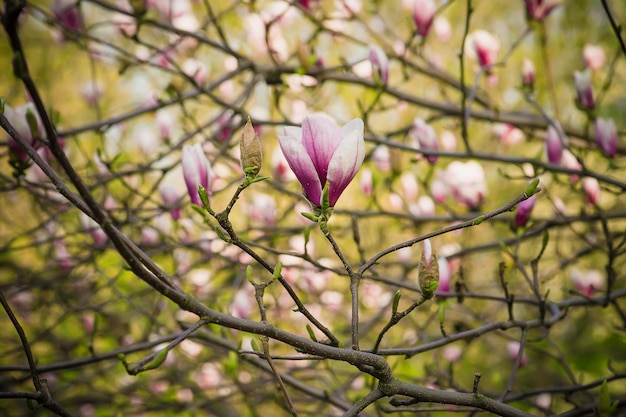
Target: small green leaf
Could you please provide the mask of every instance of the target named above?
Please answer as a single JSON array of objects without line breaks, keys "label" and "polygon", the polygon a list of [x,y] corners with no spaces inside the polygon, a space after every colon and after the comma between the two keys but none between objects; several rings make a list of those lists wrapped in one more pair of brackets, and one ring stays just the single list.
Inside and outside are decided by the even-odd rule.
[{"label": "small green leaf", "polygon": [[475,226],[480,224],[485,220],[485,216],[483,215],[480,216],[473,220],[472,225]]},{"label": "small green leaf", "polygon": [[36,118],[34,114],[31,110],[32,109],[28,108],[26,113],[26,117],[29,128],[31,133],[34,138],[39,138],[39,132],[38,123]]},{"label": "small green leaf", "polygon": [[548,230],[545,230],[543,233],[542,246],[539,254],[536,259],[540,259],[542,256],[549,242],[549,234]]},{"label": "small green leaf", "polygon": [[301,212],[300,214],[307,219],[317,223],[319,221],[319,217],[311,213]]},{"label": "small green leaf", "polygon": [[330,207],[329,198],[329,182],[326,182],[326,183],[323,190],[322,203],[322,212],[327,212]]},{"label": "small green leaf", "polygon": [[530,183],[524,192],[525,197],[530,197],[540,191],[537,187],[539,183],[539,179],[536,179]]},{"label": "small green leaf", "polygon": [[246,268],[246,272],[247,280],[252,284],[254,284],[253,271],[253,269],[251,265],[248,265]]},{"label": "small green leaf", "polygon": [[401,293],[398,289],[394,295],[392,307],[392,313],[393,315],[397,314],[399,303],[399,302],[401,298]]},{"label": "small green leaf", "polygon": [[262,177],[257,177],[253,179],[252,179],[251,183],[256,183],[267,180],[267,179],[272,178],[269,176],[260,176]]},{"label": "small green leaf", "polygon": [[141,372],[156,369],[165,361],[169,352],[169,349],[165,348],[158,352],[158,354],[147,364],[139,371]]},{"label": "small green leaf", "polygon": [[602,384],[600,392],[600,396],[598,404],[598,413],[599,417],[610,417],[611,411],[611,401],[610,394],[608,388],[608,384],[605,379]]},{"label": "small green leaf", "polygon": [[204,208],[210,211],[211,210],[209,202],[208,192],[207,191],[202,185],[198,185],[198,193],[199,195]]},{"label": "small green leaf", "polygon": [[0,112],[4,114],[5,110],[5,100],[3,96],[1,96],[0,99]]},{"label": "small green leaf", "polygon": [[260,353],[262,351],[259,348],[258,343],[257,345],[256,339],[252,339],[251,342],[251,346],[254,352]]},{"label": "small green leaf", "polygon": [[310,339],[314,341],[314,342],[318,342],[318,341],[311,326],[308,324],[306,324],[306,329],[309,335]]},{"label": "small green leaf", "polygon": [[428,287],[428,291],[432,293],[434,293],[437,289],[439,285],[439,282],[437,281],[433,281],[429,283]]},{"label": "small green leaf", "polygon": [[273,280],[277,280],[281,275],[282,271],[282,263],[280,262],[278,262],[275,267],[274,270],[272,278]]}]

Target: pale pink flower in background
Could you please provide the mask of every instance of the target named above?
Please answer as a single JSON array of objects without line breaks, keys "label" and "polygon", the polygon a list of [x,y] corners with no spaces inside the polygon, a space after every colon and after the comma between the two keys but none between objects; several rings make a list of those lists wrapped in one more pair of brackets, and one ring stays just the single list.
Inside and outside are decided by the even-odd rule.
[{"label": "pale pink flower in background", "polygon": [[479,208],[483,200],[487,193],[484,170],[479,162],[472,160],[465,162],[455,161],[451,162],[443,173],[442,178],[446,185],[449,193],[456,199],[458,203],[463,204],[473,210]]},{"label": "pale pink flower in background", "polygon": [[450,243],[439,247],[438,254],[441,257],[445,257],[448,261],[448,266],[451,275],[458,273],[460,268],[461,262],[461,258],[455,255],[461,251],[461,246],[457,243]]},{"label": "pale pink flower in background", "polygon": [[413,261],[413,251],[412,247],[408,246],[410,247],[405,247],[398,250],[396,253],[399,262],[403,264],[408,264]]},{"label": "pale pink flower in background", "polygon": [[442,358],[447,362],[452,363],[456,362],[460,359],[462,354],[462,350],[459,346],[455,345],[449,345],[444,348],[442,352]]},{"label": "pale pink flower in background", "polygon": [[476,59],[481,67],[489,67],[497,62],[497,58],[500,48],[500,41],[490,33],[484,30],[477,30],[468,35],[466,42],[467,53],[470,58]]},{"label": "pale pink flower in background", "polygon": [[152,157],[156,154],[157,150],[161,143],[161,141],[157,133],[153,124],[145,122],[141,122],[134,125],[132,137],[140,150],[145,157]]},{"label": "pale pink flower in background", "polygon": [[295,174],[289,169],[289,165],[282,152],[280,147],[276,147],[272,155],[271,161],[272,173],[273,177],[277,179],[282,182],[289,182],[296,179]]},{"label": "pale pink flower in background", "polygon": [[556,128],[552,125],[550,125],[547,130],[546,135],[545,149],[547,159],[549,163],[556,164],[560,164],[562,160],[567,140],[559,125],[558,124]]},{"label": "pale pink flower in background", "polygon": [[418,34],[423,37],[427,36],[430,30],[434,17],[437,8],[434,0],[414,0],[413,11],[412,17],[417,29]]},{"label": "pale pink flower in background", "polygon": [[202,365],[198,374],[196,377],[196,382],[201,389],[206,390],[218,388],[222,383],[222,373],[220,369],[216,364],[208,362]]},{"label": "pale pink flower in background", "polygon": [[[566,168],[574,170],[581,170],[582,166],[573,153],[567,149],[563,149],[560,165]],[[570,174],[570,180],[573,184],[579,180],[579,174]]]},{"label": "pale pink flower in background", "polygon": [[327,290],[322,293],[320,297],[320,301],[323,306],[330,311],[335,313],[341,311],[344,305],[344,297],[343,293],[336,291]]},{"label": "pale pink flower in background", "polygon": [[552,402],[552,398],[551,394],[547,393],[543,393],[538,395],[535,400],[536,405],[543,411],[550,411],[550,409]]},{"label": "pale pink flower in background", "polygon": [[457,147],[457,139],[455,135],[451,131],[447,130],[443,130],[439,136],[440,141],[442,149],[447,152],[452,152],[456,151]]},{"label": "pale pink flower in background", "polygon": [[448,297],[441,295],[450,291],[451,287],[451,279],[452,275],[449,263],[445,256],[438,256],[439,276],[439,285],[436,291],[436,293],[439,299],[444,300]]},{"label": "pale pink flower in background", "polygon": [[582,185],[584,193],[586,198],[586,202],[592,205],[598,205],[600,197],[600,192],[601,192],[599,183],[597,179],[592,177],[584,177],[582,180]]},{"label": "pale pink flower in background", "polygon": [[[302,275],[304,279],[304,289],[316,294],[320,294],[326,290],[333,276],[333,272],[329,270],[319,270],[310,266],[304,268]],[[321,258],[319,263],[330,268],[334,266],[332,262],[327,258]]]},{"label": "pale pink flower in background", "polygon": [[445,182],[442,177],[443,173],[439,171],[436,178],[431,182],[430,190],[435,202],[439,204],[443,204],[448,196],[448,188]]},{"label": "pale pink flower in background", "polygon": [[276,224],[277,209],[275,199],[267,194],[255,193],[251,197],[252,201],[244,206],[245,214],[253,221],[265,226],[272,226]]},{"label": "pale pink flower in background", "polygon": [[606,56],[604,50],[601,46],[593,44],[587,44],[583,47],[583,51],[582,53],[584,62],[587,67],[593,71],[599,70],[605,65],[606,61]]},{"label": "pale pink flower in background", "polygon": [[362,296],[361,300],[363,304],[366,308],[373,309],[378,309],[383,308],[388,305],[391,300],[392,294],[388,291],[386,291],[384,287],[378,283],[367,280],[368,281],[364,281],[361,287],[362,291]]},{"label": "pale pink flower in background", "polygon": [[389,172],[391,169],[391,155],[389,149],[386,145],[378,145],[373,151],[371,155],[371,159],[375,166],[382,172]]},{"label": "pale pink flower in background", "polygon": [[83,98],[88,105],[92,106],[96,106],[100,98],[102,97],[104,90],[102,83],[94,81],[89,81],[81,85],[80,91]]},{"label": "pale pink flower in background", "polygon": [[173,137],[173,132],[177,129],[178,125],[177,121],[172,111],[164,108],[159,110],[155,114],[155,119],[156,125],[159,135],[161,139],[169,139]]},{"label": "pale pink flower in background", "polygon": [[504,145],[508,146],[512,146],[518,143],[524,139],[524,135],[522,131],[511,124],[497,123],[492,126],[492,132],[495,138],[496,138]]},{"label": "pale pink flower in background", "polygon": [[617,151],[618,139],[616,127],[613,119],[606,120],[602,118],[597,118],[595,125],[595,137],[596,143],[605,156],[610,158],[614,157]]},{"label": "pale pink flower in background", "polygon": [[576,268],[571,268],[570,275],[571,279],[575,286],[577,291],[582,295],[586,297],[592,297],[597,291],[602,289],[604,286],[605,279],[603,274],[598,269],[593,269],[582,271]]},{"label": "pale pink flower in background", "polygon": [[108,240],[108,237],[104,231],[96,221],[83,212],[80,212],[80,219],[83,231],[91,235],[95,245],[101,247],[105,245]]},{"label": "pale pink flower in background", "polygon": [[194,58],[189,58],[184,61],[181,67],[183,73],[194,80],[197,84],[202,86],[208,81],[209,77],[209,72],[207,66],[202,62]]},{"label": "pale pink flower in background", "polygon": [[[309,256],[315,257],[315,242],[312,238],[306,241],[302,235],[295,235],[290,237],[288,241],[289,249],[293,252],[299,254],[303,254],[306,252]],[[306,242],[306,247],[304,246]]]},{"label": "pale pink flower in background", "polygon": [[211,191],[210,187],[212,180],[212,172],[210,164],[200,144],[196,144],[183,146],[181,162],[182,165],[183,175],[192,204],[203,206],[198,193],[198,186],[203,185],[210,197]]},{"label": "pale pink flower in background", "polygon": [[420,196],[416,202],[409,204],[408,209],[409,213],[416,217],[424,217],[431,216],[435,214],[435,204],[433,200],[428,196]]},{"label": "pale pink flower in background", "polygon": [[436,16],[433,22],[433,29],[438,39],[442,42],[447,42],[451,39],[452,35],[451,25],[450,25],[449,21],[446,17],[442,16]]},{"label": "pale pink flower in background", "polygon": [[530,19],[541,21],[545,19],[549,15],[553,9],[561,4],[562,0],[524,0],[526,5],[527,15]]},{"label": "pale pink flower in background", "polygon": [[340,129],[332,120],[320,114],[313,114],[305,118],[301,128],[285,127],[283,135],[279,135],[280,146],[292,170],[303,187],[305,196],[314,206],[321,207],[322,203],[322,191],[328,181],[329,186],[328,193],[330,206],[333,207],[342,193],[355,176],[363,161],[365,154],[365,145],[363,135],[363,120],[354,118]]},{"label": "pale pink flower in background", "polygon": [[54,253],[54,258],[62,272],[67,273],[73,268],[74,261],[71,255],[68,250],[66,245],[64,241],[60,239],[55,239],[53,243]]},{"label": "pale pink flower in background", "polygon": [[532,89],[534,85],[536,77],[536,72],[535,67],[532,61],[528,58],[524,58],[522,64],[521,72],[522,86]]},{"label": "pale pink flower in background", "polygon": [[595,101],[593,89],[591,82],[591,73],[589,69],[581,72],[576,70],[574,74],[574,79],[575,87],[577,95],[577,103],[581,108],[591,110],[595,108]]},{"label": "pale pink flower in background", "polygon": [[167,182],[163,182],[159,185],[158,189],[162,200],[164,204],[169,211],[171,216],[174,220],[178,220],[180,217],[180,209],[179,204],[181,197],[178,191],[178,189],[174,184]]},{"label": "pale pink flower in background", "polygon": [[238,318],[242,318],[246,319],[249,318],[253,311],[254,306],[256,305],[252,292],[252,288],[246,281],[246,286],[238,290],[233,297],[229,310],[230,314]]},{"label": "pale pink flower in background", "polygon": [[418,197],[419,186],[415,176],[412,172],[406,171],[400,176],[400,181],[402,189],[403,195],[405,201],[413,201]]},{"label": "pale pink flower in background", "polygon": [[154,228],[149,226],[146,226],[142,228],[141,233],[141,242],[146,245],[154,245],[158,243],[159,241],[160,235],[158,231]]},{"label": "pale pink flower in background", "polygon": [[[512,341],[507,344],[507,352],[510,358],[514,363],[517,359],[520,355],[521,345],[518,341]],[[519,362],[519,368],[523,367],[527,365],[527,357],[525,352],[521,352],[522,355]]]},{"label": "pale pink flower in background", "polygon": [[[416,118],[413,123],[409,133],[410,137],[415,141],[418,148],[422,150],[438,151],[439,147],[437,135],[433,127],[420,118]],[[426,158],[428,162],[432,164],[436,162],[439,157],[436,155],[427,155]]]},{"label": "pale pink flower in background", "polygon": [[383,84],[387,84],[389,77],[389,61],[387,56],[383,49],[376,45],[371,44],[369,48],[369,58],[372,68],[373,73],[377,73],[378,79]]},{"label": "pale pink flower in background", "polygon": [[390,192],[389,197],[390,210],[394,212],[402,212],[404,209],[404,202],[402,197],[396,193],[391,193]]},{"label": "pale pink flower in background", "polygon": [[359,183],[360,189],[363,195],[367,196],[371,196],[373,192],[373,178],[371,170],[367,168],[363,168],[361,171]]}]

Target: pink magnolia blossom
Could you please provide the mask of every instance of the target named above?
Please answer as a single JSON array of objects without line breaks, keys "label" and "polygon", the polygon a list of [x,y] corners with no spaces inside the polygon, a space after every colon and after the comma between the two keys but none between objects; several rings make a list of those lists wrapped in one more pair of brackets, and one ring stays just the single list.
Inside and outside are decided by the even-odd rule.
[{"label": "pink magnolia blossom", "polygon": [[470,209],[478,209],[487,193],[484,170],[479,162],[471,160],[466,162],[454,161],[448,165],[441,178],[445,183],[449,193],[456,199],[458,203],[467,205]]},{"label": "pink magnolia blossom", "polygon": [[442,42],[447,42],[451,39],[452,35],[452,31],[451,26],[448,19],[443,16],[436,16],[433,23],[433,28],[436,35],[438,39]]},{"label": "pink magnolia blossom", "polygon": [[72,31],[78,31],[82,29],[83,25],[83,20],[79,6],[77,1],[69,0],[55,0],[52,6],[52,12],[56,20],[64,29],[68,29]]},{"label": "pink magnolia blossom", "polygon": [[372,151],[371,158],[376,168],[383,172],[387,172],[391,170],[392,166],[391,159],[391,154],[388,147],[385,145],[379,145]]},{"label": "pink magnolia blossom", "polygon": [[615,124],[612,119],[606,120],[598,117],[595,124],[595,136],[596,142],[601,151],[608,157],[610,158],[614,157],[617,151],[618,138]]},{"label": "pink magnolia blossom", "polygon": [[468,54],[476,58],[478,61],[481,67],[488,67],[496,63],[498,54],[500,47],[500,42],[489,32],[482,30],[476,30],[467,37]]},{"label": "pink magnolia blossom", "polygon": [[198,185],[202,185],[210,195],[210,187],[212,176],[212,172],[210,164],[200,144],[197,143],[191,146],[187,145],[183,146],[181,164],[182,164],[183,174],[189,195],[193,204],[203,206],[198,193]]},{"label": "pink magnolia blossom", "polygon": [[517,361],[521,353],[521,357],[519,360],[519,367],[523,367],[527,365],[528,361],[525,352],[523,351],[520,343],[516,341],[512,341],[507,344],[507,350],[508,354],[512,361]]},{"label": "pink magnolia blossom", "polygon": [[532,61],[528,58],[524,58],[522,65],[521,71],[522,85],[525,87],[532,89],[534,86],[536,76],[536,72],[535,67]]},{"label": "pink magnolia blossom", "polygon": [[89,233],[93,240],[95,245],[101,247],[105,245],[108,240],[108,237],[104,231],[97,222],[90,217],[81,211],[80,216],[81,224],[85,232]]},{"label": "pink magnolia blossom", "polygon": [[518,206],[515,218],[515,226],[518,228],[525,227],[529,220],[530,220],[530,216],[536,202],[538,196],[534,195],[529,198],[521,202]]},{"label": "pink magnolia blossom", "polygon": [[175,185],[170,183],[162,182],[158,189],[162,200],[165,205],[169,210],[172,219],[177,220],[180,218],[180,208],[178,205],[181,196],[179,194]]},{"label": "pink magnolia blossom", "polygon": [[419,186],[415,176],[412,172],[406,171],[400,176],[400,181],[402,189],[403,195],[405,201],[413,201],[418,197]]},{"label": "pink magnolia blossom", "polygon": [[571,278],[578,292],[585,297],[590,297],[594,295],[596,291],[602,289],[604,285],[604,278],[600,270],[594,269],[583,271],[573,268],[570,273]]},{"label": "pink magnolia blossom", "polygon": [[378,80],[383,84],[387,84],[389,77],[389,61],[387,56],[383,50],[379,46],[375,45],[370,45],[369,52],[369,59],[371,63],[372,67],[372,71],[378,76]]},{"label": "pink magnolia blossom", "polygon": [[431,26],[433,22],[434,16],[437,9],[434,0],[415,0],[413,8],[413,20],[417,28],[417,33],[423,37],[427,36],[430,30]]},{"label": "pink magnolia blossom", "polygon": [[523,132],[521,130],[510,124],[501,123],[493,124],[492,131],[493,135],[504,145],[508,146],[512,146],[518,143],[523,140],[524,136]]},{"label": "pink magnolia blossom", "polygon": [[[433,127],[429,125],[422,119],[416,117],[410,130],[410,136],[416,141],[419,148],[425,150],[437,151],[439,147],[437,135]],[[437,161],[438,157],[437,155],[427,155],[426,158],[429,163],[433,164]]]},{"label": "pink magnolia blossom", "polygon": [[560,126],[555,127],[552,125],[550,125],[547,130],[546,135],[546,140],[545,144],[547,160],[553,164],[560,164],[563,156],[565,135],[561,136],[563,134],[562,130],[560,133]]},{"label": "pink magnolia blossom", "polygon": [[[563,167],[574,170],[581,170],[582,168],[581,164],[573,153],[567,149],[563,149],[562,156],[560,164]],[[579,180],[579,174],[570,174],[570,180],[573,184]]]},{"label": "pink magnolia blossom", "polygon": [[541,21],[545,19],[551,11],[561,3],[561,0],[524,0],[526,5],[527,14],[530,19]]},{"label": "pink magnolia blossom", "polygon": [[439,276],[439,285],[437,289],[436,293],[439,299],[444,300],[447,298],[444,294],[449,292],[451,288],[451,278],[452,274],[448,260],[443,256],[438,256]]},{"label": "pink magnolia blossom", "polygon": [[585,64],[591,71],[596,71],[600,69],[605,65],[606,61],[606,56],[604,51],[602,47],[598,45],[591,44],[587,44],[583,47],[583,51],[582,53]]},{"label": "pink magnolia blossom", "polygon": [[600,197],[600,193],[601,191],[599,183],[597,179],[592,177],[584,177],[582,181],[583,190],[586,198],[587,203],[593,205],[597,205],[599,201]]},{"label": "pink magnolia blossom", "polygon": [[331,119],[320,114],[315,114],[305,117],[301,128],[291,127],[285,127],[283,135],[279,135],[279,143],[290,167],[303,187],[305,196],[314,206],[322,207],[322,191],[328,181],[329,205],[333,207],[341,194],[355,176],[365,157],[365,145],[363,133],[364,126],[362,119],[354,119],[350,121],[340,129]]},{"label": "pink magnolia blossom", "polygon": [[581,72],[575,70],[574,77],[575,87],[577,95],[577,102],[581,108],[591,110],[595,108],[595,101],[593,89],[591,82],[591,74],[590,70],[586,70]]},{"label": "pink magnolia blossom", "polygon": [[362,193],[367,196],[371,196],[373,192],[373,178],[371,170],[367,168],[361,170],[360,180],[359,182],[360,188]]}]

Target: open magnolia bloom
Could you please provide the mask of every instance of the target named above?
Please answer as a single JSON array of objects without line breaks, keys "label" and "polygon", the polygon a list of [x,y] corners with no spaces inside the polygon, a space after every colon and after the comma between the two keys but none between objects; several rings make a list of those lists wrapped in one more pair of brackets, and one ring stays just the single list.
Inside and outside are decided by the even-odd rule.
[{"label": "open magnolia bloom", "polygon": [[280,146],[290,167],[303,187],[306,198],[316,207],[322,207],[323,190],[328,182],[328,194],[330,207],[334,206],[341,194],[355,176],[365,157],[364,128],[363,120],[357,118],[350,121],[340,129],[332,120],[321,114],[308,115],[303,121],[301,128],[291,127],[285,127],[283,135],[279,135]]}]

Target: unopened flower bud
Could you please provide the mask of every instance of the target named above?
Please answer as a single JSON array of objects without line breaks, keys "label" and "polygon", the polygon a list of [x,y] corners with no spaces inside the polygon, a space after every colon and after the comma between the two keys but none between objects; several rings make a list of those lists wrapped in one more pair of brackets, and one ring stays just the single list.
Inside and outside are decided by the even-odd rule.
[{"label": "unopened flower bud", "polygon": [[614,157],[617,151],[617,146],[618,140],[616,127],[614,121],[611,119],[606,120],[601,118],[597,118],[595,126],[595,138],[598,146],[604,154],[606,156],[610,158]]},{"label": "unopened flower bud", "polygon": [[419,283],[422,294],[425,299],[429,299],[433,297],[439,285],[439,263],[435,251],[433,251],[430,240],[428,239],[423,241],[423,247],[421,259],[419,266]]},{"label": "unopened flower bud", "polygon": [[537,195],[532,195],[532,196],[520,203],[517,210],[515,218],[515,225],[517,228],[521,228],[525,227],[530,219],[530,216],[535,204],[537,199]]},{"label": "unopened flower bud", "polygon": [[533,89],[536,75],[535,67],[532,61],[526,58],[523,61],[521,70],[522,82],[523,86],[528,88],[532,90]]},{"label": "unopened flower bud", "polygon": [[575,87],[577,94],[577,102],[580,107],[584,109],[591,110],[595,109],[595,102],[592,84],[591,81],[591,74],[590,70],[586,70],[581,72],[577,71],[574,74]]},{"label": "unopened flower bud", "polygon": [[260,138],[254,129],[249,116],[248,121],[244,127],[240,143],[241,159],[241,164],[246,175],[251,175],[252,177],[256,177],[260,170],[262,165],[262,147]]}]

